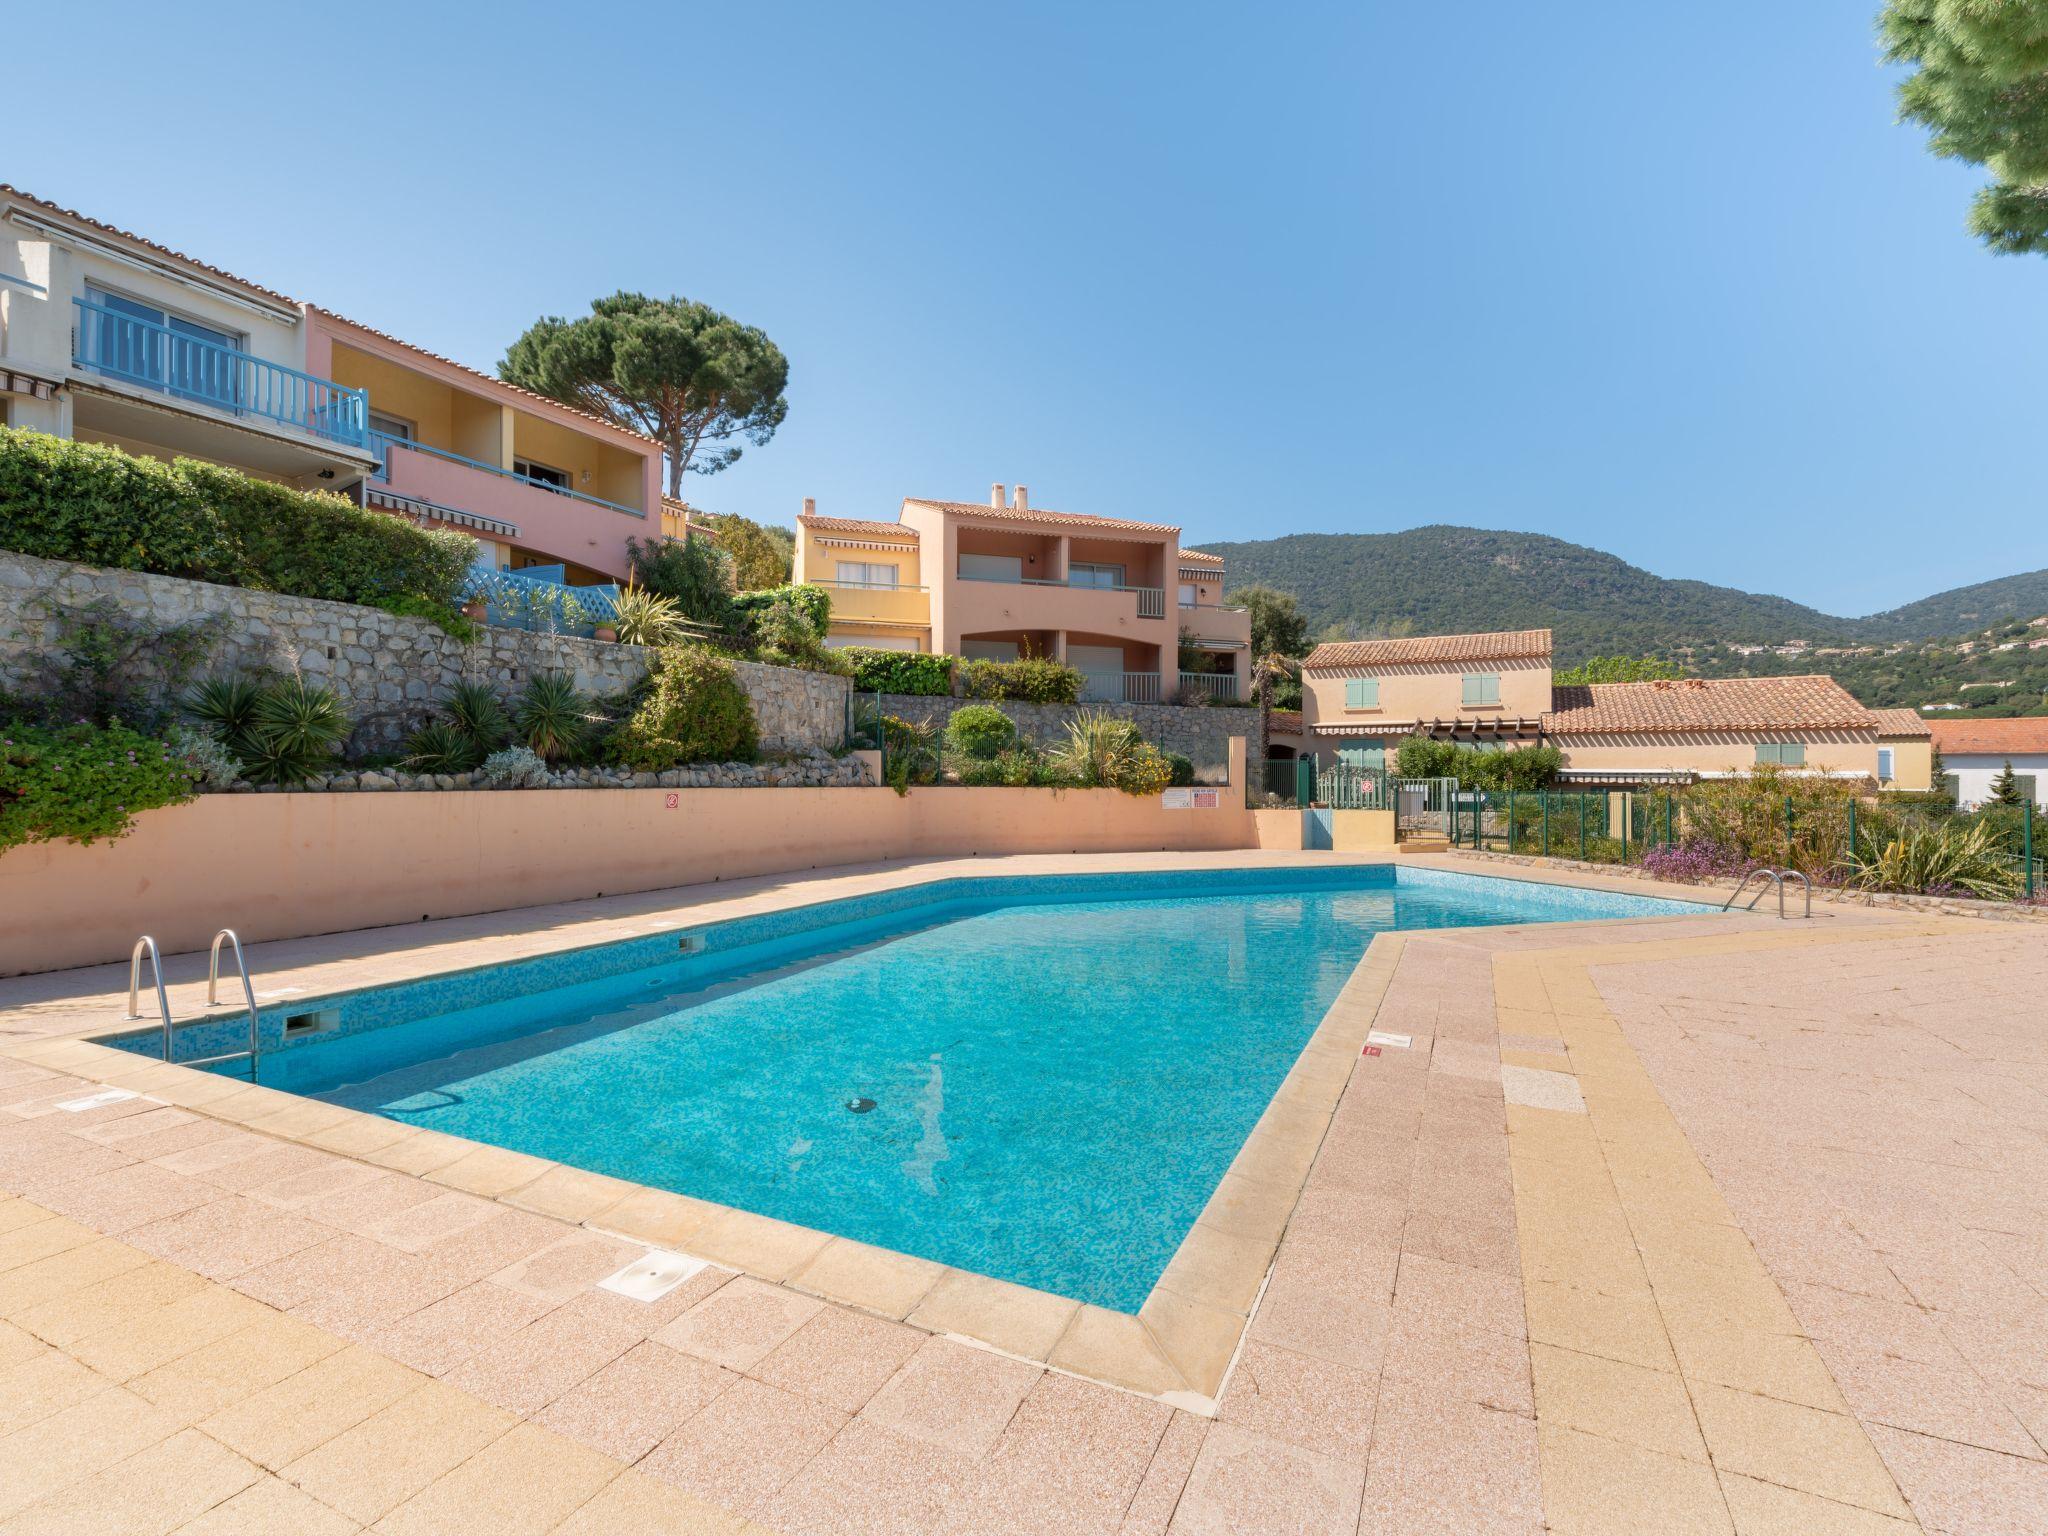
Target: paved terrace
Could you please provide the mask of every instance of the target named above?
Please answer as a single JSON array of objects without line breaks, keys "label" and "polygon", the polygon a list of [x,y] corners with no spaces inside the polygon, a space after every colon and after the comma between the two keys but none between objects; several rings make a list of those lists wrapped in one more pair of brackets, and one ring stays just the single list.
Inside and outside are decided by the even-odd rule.
[{"label": "paved terrace", "polygon": [[[2040,1035],[2048,945],[2035,927],[1818,907],[1812,925],[1717,917],[1404,935],[1375,942],[1368,1023],[1410,1041],[1359,1059],[1320,1136],[1212,1416],[920,1327],[913,1283],[887,1315],[716,1267],[650,1306],[594,1288],[643,1246],[600,1231],[589,1186],[553,1175],[513,1189],[489,1155],[421,1168],[316,1115],[251,1128],[169,1089],[78,1113],[59,1108],[100,1085],[63,1069],[65,1032],[118,1014],[111,971],[0,983],[0,1341],[0,1532],[738,1532],[1442,1532],[2023,1533],[2048,1529],[2048,1074]],[[467,920],[252,950],[262,984],[325,986],[504,956],[507,919]],[[537,913],[530,948],[642,930],[663,901],[645,898]],[[886,870],[734,889],[723,908],[912,877]],[[188,959],[175,1003],[196,1002]],[[1163,860],[1061,861],[1069,869]]]}]

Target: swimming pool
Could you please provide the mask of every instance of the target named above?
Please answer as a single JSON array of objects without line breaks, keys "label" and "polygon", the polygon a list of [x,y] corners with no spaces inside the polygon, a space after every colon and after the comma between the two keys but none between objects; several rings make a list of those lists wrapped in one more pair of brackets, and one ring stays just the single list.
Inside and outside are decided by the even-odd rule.
[{"label": "swimming pool", "polygon": [[[264,1084],[768,1216],[1124,1311],[1137,1311],[1376,932],[1698,911],[1677,902],[1382,865],[1371,868],[953,880],[345,996],[265,1014]],[[205,1054],[207,1040],[181,1041],[181,1055]]]}]

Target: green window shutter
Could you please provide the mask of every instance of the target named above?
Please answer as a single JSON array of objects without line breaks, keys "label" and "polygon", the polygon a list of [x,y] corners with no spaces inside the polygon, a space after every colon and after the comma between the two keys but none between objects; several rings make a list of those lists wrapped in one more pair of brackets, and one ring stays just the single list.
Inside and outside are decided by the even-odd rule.
[{"label": "green window shutter", "polygon": [[1780,749],[1780,761],[1788,766],[1803,766],[1805,762],[1805,745],[1800,743],[1784,744]]},{"label": "green window shutter", "polygon": [[1347,709],[1370,709],[1379,707],[1379,680],[1375,678],[1352,678],[1346,680],[1346,692],[1345,705]]},{"label": "green window shutter", "polygon": [[1500,701],[1500,677],[1496,674],[1473,674],[1462,677],[1462,703],[1466,706],[1480,706],[1497,705]]},{"label": "green window shutter", "polygon": [[2029,774],[2015,774],[2015,781],[2024,800],[2031,804],[2036,801],[2036,776]]}]

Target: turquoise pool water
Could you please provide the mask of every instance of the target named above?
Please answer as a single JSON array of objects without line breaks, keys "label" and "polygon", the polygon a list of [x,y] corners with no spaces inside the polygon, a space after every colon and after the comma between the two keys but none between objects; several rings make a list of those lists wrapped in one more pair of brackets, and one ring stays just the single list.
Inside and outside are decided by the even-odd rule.
[{"label": "turquoise pool water", "polygon": [[268,1085],[775,1217],[1120,1310],[1138,1308],[1376,932],[1688,911],[1678,904],[1482,878],[1378,869],[1245,876],[961,882],[892,911],[854,902],[797,932],[733,935],[749,941],[679,961],[673,936],[652,939],[668,958],[602,976],[604,950],[566,957],[531,990],[465,1006],[457,977],[425,1014],[266,1053],[260,1077]]}]

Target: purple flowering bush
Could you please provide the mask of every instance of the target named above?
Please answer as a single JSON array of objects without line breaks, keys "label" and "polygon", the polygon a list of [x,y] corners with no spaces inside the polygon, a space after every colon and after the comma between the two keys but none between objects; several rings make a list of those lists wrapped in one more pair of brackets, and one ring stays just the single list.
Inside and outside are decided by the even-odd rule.
[{"label": "purple flowering bush", "polygon": [[23,843],[67,839],[83,843],[120,837],[132,827],[135,812],[193,799],[195,771],[172,745],[117,725],[101,727],[83,723],[53,729],[16,723],[0,725],[0,852]]},{"label": "purple flowering bush", "polygon": [[1676,882],[1697,884],[1720,877],[1744,875],[1758,866],[1756,861],[1741,854],[1727,844],[1711,837],[1691,837],[1672,846],[1652,846],[1643,855],[1642,867],[1648,875]]}]

